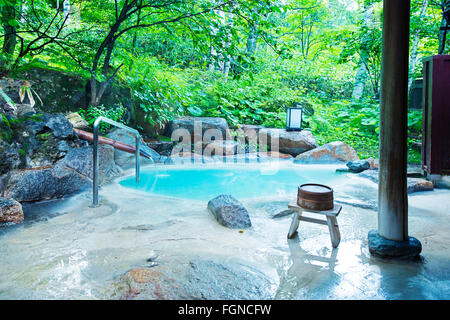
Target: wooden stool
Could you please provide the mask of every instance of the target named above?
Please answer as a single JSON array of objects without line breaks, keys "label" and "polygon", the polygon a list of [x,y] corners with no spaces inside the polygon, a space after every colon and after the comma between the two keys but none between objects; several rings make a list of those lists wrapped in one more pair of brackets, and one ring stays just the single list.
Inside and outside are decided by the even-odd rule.
[{"label": "wooden stool", "polygon": [[[289,239],[293,237],[298,228],[300,220],[308,222],[321,224],[328,225],[331,241],[334,248],[338,247],[340,240],[340,233],[336,218],[339,214],[342,208],[342,205],[334,205],[333,209],[325,211],[316,211],[308,209],[303,208],[299,206],[295,203],[288,204],[289,209],[295,211],[292,220],[288,235]],[[327,216],[326,217],[326,220],[323,220],[312,218],[302,216],[303,212],[310,212]]]}]

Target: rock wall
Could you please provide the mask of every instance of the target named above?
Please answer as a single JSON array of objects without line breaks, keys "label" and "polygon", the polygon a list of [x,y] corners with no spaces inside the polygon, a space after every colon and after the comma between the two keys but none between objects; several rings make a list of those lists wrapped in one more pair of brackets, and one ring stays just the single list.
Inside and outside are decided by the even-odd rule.
[{"label": "rock wall", "polygon": [[[80,107],[86,107],[89,103],[89,80],[77,75],[56,70],[40,68],[35,68],[16,74],[15,80],[1,79],[0,86],[11,99],[16,102],[19,101],[19,90],[25,79],[31,83],[31,88],[40,96],[34,98],[36,103],[35,107],[39,112],[60,113],[65,113],[79,110]],[[101,104],[106,105],[115,105],[121,103],[130,110],[132,101],[130,89],[114,80],[106,90],[102,98]],[[2,97],[0,102],[4,102]],[[42,104],[38,99],[42,100]]]}]

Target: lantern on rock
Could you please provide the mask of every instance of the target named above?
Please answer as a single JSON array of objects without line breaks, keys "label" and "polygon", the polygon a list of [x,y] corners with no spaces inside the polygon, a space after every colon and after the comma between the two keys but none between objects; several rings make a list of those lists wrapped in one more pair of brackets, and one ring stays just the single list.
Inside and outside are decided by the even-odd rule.
[{"label": "lantern on rock", "polygon": [[286,129],[288,131],[300,131],[302,130],[301,126],[302,122],[302,115],[303,109],[300,107],[291,107],[287,108],[287,113],[286,122],[287,120]]}]

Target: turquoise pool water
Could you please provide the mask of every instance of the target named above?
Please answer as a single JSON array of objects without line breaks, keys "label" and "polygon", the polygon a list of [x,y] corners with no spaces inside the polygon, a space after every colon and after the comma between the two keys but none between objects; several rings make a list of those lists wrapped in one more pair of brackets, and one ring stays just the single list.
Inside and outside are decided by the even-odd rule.
[{"label": "turquoise pool water", "polygon": [[336,166],[304,166],[294,165],[274,167],[266,167],[246,165],[232,165],[220,167],[206,166],[172,167],[168,166],[160,167],[148,167],[141,171],[141,180],[137,184],[134,176],[130,176],[119,182],[122,186],[136,189],[154,194],[182,198],[207,201],[220,194],[230,194],[238,199],[242,199],[295,193],[299,185],[305,183],[321,183],[332,187],[344,179],[343,175],[336,174]]}]

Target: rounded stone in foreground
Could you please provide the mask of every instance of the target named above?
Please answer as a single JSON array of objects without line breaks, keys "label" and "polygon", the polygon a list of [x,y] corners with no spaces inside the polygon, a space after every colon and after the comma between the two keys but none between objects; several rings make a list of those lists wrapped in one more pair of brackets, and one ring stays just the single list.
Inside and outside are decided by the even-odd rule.
[{"label": "rounded stone in foreground", "polygon": [[220,195],[215,198],[209,201],[207,208],[214,216],[219,223],[226,227],[235,229],[237,228],[242,229],[251,227],[251,223],[249,215],[247,209],[236,199],[230,195]]},{"label": "rounded stone in foreground", "polygon": [[383,237],[378,234],[377,230],[371,230],[368,235],[369,250],[371,254],[382,258],[386,258],[390,259],[394,258],[403,259],[413,259],[418,258],[422,250],[422,246],[419,240],[413,237],[408,237],[408,240],[402,241],[396,241],[387,239]]},{"label": "rounded stone in foreground", "polygon": [[21,204],[17,201],[13,199],[9,198],[4,198],[0,196],[0,223],[16,223],[14,224],[20,223],[24,221],[24,215],[23,213]]}]

